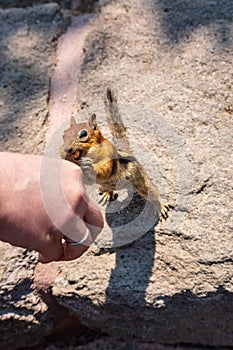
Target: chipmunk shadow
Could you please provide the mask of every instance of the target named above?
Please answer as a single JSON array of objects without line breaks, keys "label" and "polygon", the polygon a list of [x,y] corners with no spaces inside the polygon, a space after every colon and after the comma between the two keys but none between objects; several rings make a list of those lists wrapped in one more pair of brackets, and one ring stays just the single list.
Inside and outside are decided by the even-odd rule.
[{"label": "chipmunk shadow", "polygon": [[133,190],[129,190],[126,197],[122,199],[121,192],[116,200],[109,202],[106,209],[105,218],[108,228],[111,232],[112,236],[112,248],[116,248],[120,247],[125,246],[132,243],[143,236],[148,232],[152,230],[154,233],[154,229],[157,224],[159,219],[156,213],[152,204],[144,199],[140,194]]},{"label": "chipmunk shadow", "polygon": [[106,212],[106,220],[112,231],[113,243],[113,249],[116,254],[116,260],[115,269],[111,271],[111,274],[106,292],[106,299],[105,306],[114,304],[114,298],[120,297],[120,300],[127,300],[130,304],[139,303],[139,306],[146,305],[146,292],[151,276],[154,263],[155,248],[156,246],[154,229],[158,222],[158,218],[156,215],[152,204],[148,202],[135,191],[131,191],[128,197],[122,201],[116,200],[112,203],[107,204],[109,207],[113,206],[120,209],[115,212],[108,212],[108,207]]}]

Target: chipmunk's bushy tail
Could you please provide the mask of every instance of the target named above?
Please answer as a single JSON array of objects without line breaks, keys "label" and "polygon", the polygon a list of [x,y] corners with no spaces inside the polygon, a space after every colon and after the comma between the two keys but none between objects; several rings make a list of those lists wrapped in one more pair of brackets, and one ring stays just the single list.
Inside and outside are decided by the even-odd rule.
[{"label": "chipmunk's bushy tail", "polygon": [[112,89],[108,88],[107,88],[105,101],[105,105],[107,117],[107,121],[113,137],[115,144],[116,142],[117,149],[127,153],[132,155],[132,153],[126,131],[126,128],[123,123],[118,106],[117,99]]}]

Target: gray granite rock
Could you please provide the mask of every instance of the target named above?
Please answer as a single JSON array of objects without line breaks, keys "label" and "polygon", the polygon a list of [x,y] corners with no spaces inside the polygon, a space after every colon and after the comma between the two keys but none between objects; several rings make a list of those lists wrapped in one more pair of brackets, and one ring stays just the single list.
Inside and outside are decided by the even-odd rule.
[{"label": "gray granite rock", "polygon": [[[148,211],[149,218],[141,230],[135,241],[127,238],[129,232],[124,225],[138,217],[145,207],[145,202],[132,192],[120,194],[118,200],[102,210],[106,220],[105,228],[90,250],[77,261],[61,264],[52,291],[58,302],[89,327],[121,339],[167,343],[188,343],[221,346],[233,346],[233,319],[232,315],[233,295],[232,270],[233,266],[232,177],[232,42],[233,38],[232,1],[226,1],[220,5],[214,0],[202,2],[130,1],[118,0],[107,5],[92,24],[92,29],[85,46],[86,55],[79,77],[78,101],[84,115],[98,111],[97,116],[104,131],[108,132],[103,111],[103,96],[108,85],[115,87],[133,151],[145,167],[150,177],[157,183],[163,199],[174,205],[169,221],[156,226],[157,219]],[[8,20],[5,11],[0,12],[5,21],[1,34],[5,30],[2,40],[3,54],[9,58],[1,61],[4,85],[1,90],[5,107],[1,116],[4,128],[1,149],[20,151],[41,150],[35,137],[47,117],[47,94],[50,76],[54,61],[54,47],[52,43],[63,29],[66,22],[55,5],[40,8],[42,15],[35,19],[33,10],[14,10]],[[5,348],[35,344],[39,337],[52,333],[51,314],[44,303],[32,291],[32,282],[36,256],[4,245],[1,251],[1,336]],[[10,54],[15,65],[24,60],[24,51],[17,44],[17,36],[14,30],[5,28],[16,28],[19,33],[19,42],[25,36],[28,41],[28,27],[35,43],[26,50],[35,50],[40,47],[38,54],[43,69],[34,73],[34,60],[24,63],[29,72],[32,91],[27,87],[25,97],[17,93],[18,83],[27,79],[15,73],[15,66],[10,66]],[[22,109],[28,115],[33,115],[35,106],[39,106],[39,111],[44,111],[42,120],[28,135],[28,117],[24,119]],[[24,137],[18,140],[15,129],[10,127],[11,121],[25,131]],[[88,189],[94,198],[98,198],[95,187]],[[9,90],[8,81],[12,80],[13,91]],[[44,55],[53,59],[45,62]],[[6,31],[13,34],[10,41]],[[13,51],[7,51],[9,44]],[[81,325],[77,321],[77,331]],[[43,135],[38,138],[43,142]],[[76,118],[82,117],[77,113]]]}]

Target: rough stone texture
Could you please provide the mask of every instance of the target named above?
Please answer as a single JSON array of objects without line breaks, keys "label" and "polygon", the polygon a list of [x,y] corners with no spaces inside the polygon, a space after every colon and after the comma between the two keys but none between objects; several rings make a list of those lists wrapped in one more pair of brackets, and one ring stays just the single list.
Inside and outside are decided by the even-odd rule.
[{"label": "rough stone texture", "polygon": [[50,4],[31,8],[27,10],[22,9],[0,10],[0,45],[1,49],[0,58],[0,73],[1,77],[0,92],[0,123],[1,127],[0,144],[0,150],[28,153],[41,153],[44,147],[44,139],[48,116],[48,102],[50,79],[55,61],[55,51],[57,39],[64,31],[68,23],[68,17],[64,15],[56,4]]},{"label": "rough stone texture", "polygon": [[[112,0],[58,0],[55,2],[61,6],[61,8],[62,8],[76,14],[89,13],[98,12],[104,4],[105,4],[111,1]],[[0,0],[0,7],[4,8],[21,7],[28,7],[34,5],[38,5],[50,3],[54,2],[56,1],[50,0],[7,0],[9,1],[4,0]]]},{"label": "rough stone texture", "polygon": [[[63,32],[68,24],[68,17],[61,12],[56,4],[52,4],[24,10],[20,9],[0,10],[0,125],[1,129],[0,142],[0,150],[27,153],[41,153],[45,143],[44,138],[47,125],[48,111],[48,103],[50,79],[55,62],[55,53],[57,39]],[[46,305],[33,290],[34,270],[37,260],[37,254],[26,251],[0,242],[0,335],[1,348],[8,349],[13,349],[25,346],[31,346],[43,340],[42,336],[52,332],[52,317]]]},{"label": "rough stone texture", "polygon": [[[158,182],[161,192],[175,207],[169,222],[156,227],[154,235],[151,231],[131,245],[108,252],[95,247],[79,260],[62,266],[53,290],[62,303],[72,309],[86,325],[100,329],[105,333],[119,337],[170,343],[179,342],[214,345],[233,345],[233,327],[232,306],[233,298],[232,269],[233,265],[232,200],[232,74],[233,6],[230,0],[220,4],[216,1],[195,2],[135,1],[117,1],[105,8],[95,22],[86,44],[86,55],[80,76],[78,99],[86,114],[97,110],[102,102],[104,92],[108,84],[116,88],[131,142],[140,144],[153,154],[145,157],[145,165],[158,159],[151,174]],[[178,148],[175,137],[169,141],[163,127],[164,123],[170,125],[183,142]],[[180,148],[184,151],[190,168],[183,165],[179,152]],[[155,134],[146,126],[152,118],[157,126]],[[183,180],[188,184],[180,197],[180,184]],[[129,104],[136,106],[137,112],[129,113]],[[161,115],[161,124],[157,125],[157,114]],[[156,174],[157,167],[162,175],[160,180]],[[101,122],[105,117],[98,113]]]},{"label": "rough stone texture", "polygon": [[[51,79],[50,89],[49,112],[50,125],[46,135],[46,144],[48,144],[53,135],[63,124],[76,109],[77,101],[76,94],[77,96],[78,82],[77,84],[79,70],[82,63],[84,54],[83,51],[83,47],[88,30],[88,23],[92,21],[93,15],[88,13],[87,15],[72,17],[71,22],[66,31],[61,37],[58,43],[57,50],[57,61],[56,68]],[[61,134],[61,137],[58,142],[58,150],[61,145],[63,139]],[[55,156],[59,156],[57,150]],[[63,132],[63,126],[60,131]]]},{"label": "rough stone texture", "polygon": [[[98,339],[94,341],[84,345],[74,346],[69,346],[64,348],[67,350],[175,350],[202,350],[207,349],[211,350],[211,348],[204,347],[188,346],[188,347],[184,345],[168,346],[158,344],[148,343],[139,343],[131,341],[120,341],[113,338],[102,337],[102,339]],[[57,350],[59,349],[55,344],[47,346],[45,350]],[[224,350],[228,350],[225,347]]]},{"label": "rough stone texture", "polygon": [[[86,56],[79,78],[77,105],[85,116],[95,110],[102,126],[108,132],[103,113],[103,95],[107,86],[115,86],[123,116],[134,151],[141,147],[139,156],[152,177],[158,184],[163,197],[176,206],[168,222],[161,224],[133,243],[121,248],[107,249],[101,239],[80,260],[62,264],[52,290],[57,300],[49,294],[44,297],[58,319],[69,319],[69,312],[58,305],[56,301],[72,311],[73,332],[78,333],[81,327],[77,317],[87,326],[125,340],[101,339],[86,345],[92,338],[86,338],[82,346],[79,336],[73,343],[49,345],[48,349],[64,348],[69,349],[170,349],[170,347],[136,343],[135,341],[152,341],[168,343],[190,343],[214,345],[220,350],[220,345],[233,345],[233,321],[232,310],[233,298],[232,269],[233,265],[232,224],[232,72],[233,6],[231,0],[220,2],[216,0],[196,1],[172,1],[117,0],[105,7],[92,25],[93,29],[85,45]],[[14,68],[18,61],[14,59],[11,67],[9,57],[16,55],[20,47],[16,43],[25,35],[28,43],[28,34],[21,34],[28,20],[17,22],[20,16],[35,13],[31,10],[14,10],[15,17],[11,17],[12,28],[21,28],[18,41],[15,32],[9,41],[14,49],[4,61],[1,82],[12,78],[12,91],[3,92],[4,109],[1,105],[1,116],[11,116],[3,125],[4,142],[1,141],[1,149],[24,152],[41,152],[45,127],[41,134],[37,133],[47,115],[47,97],[48,85],[54,58],[54,47],[58,33],[48,36],[53,27],[51,17],[42,16],[39,23],[33,22],[35,29],[31,34],[42,39],[29,49],[20,50],[30,60],[32,50],[39,50],[38,56],[43,69],[39,70],[39,80],[34,78],[34,69],[37,65],[30,62],[30,84],[23,78],[23,88],[34,91],[33,83],[39,84],[35,94],[21,94],[22,88],[16,89],[21,79],[18,75],[15,83]],[[46,306],[32,290],[33,273],[36,262],[35,254],[11,247],[7,248],[5,244],[1,246],[1,316],[0,331],[2,348],[12,349],[45,341],[42,337],[51,333],[54,319]],[[55,5],[38,9],[61,15]],[[30,119],[36,107],[43,117],[39,124],[35,118]],[[23,137],[18,135],[10,123],[11,119],[24,132]],[[9,30],[3,35],[1,55],[6,55],[5,37]],[[51,25],[43,31],[45,17]],[[57,28],[61,31],[66,22],[62,20]],[[139,198],[134,198],[138,209],[140,202]],[[30,120],[30,135],[28,131],[28,120]],[[6,16],[7,12],[2,11],[0,16]],[[195,349],[204,349],[202,345]]]},{"label": "rough stone texture", "polygon": [[37,254],[28,252],[19,248],[14,248],[7,244],[0,243],[0,279],[1,283],[0,296],[0,343],[2,348],[7,349],[16,349],[25,346],[30,346],[37,345],[41,340],[41,334],[45,335],[50,333],[53,325],[51,316],[48,311],[46,304],[42,302],[38,295],[33,292],[34,269],[37,262]]}]

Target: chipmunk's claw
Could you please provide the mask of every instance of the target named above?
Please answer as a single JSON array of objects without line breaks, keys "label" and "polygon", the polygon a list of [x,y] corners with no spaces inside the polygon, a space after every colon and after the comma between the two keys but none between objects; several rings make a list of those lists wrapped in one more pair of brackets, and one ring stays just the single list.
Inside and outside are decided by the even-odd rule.
[{"label": "chipmunk's claw", "polygon": [[103,205],[103,206],[107,204],[107,202],[111,200],[111,194],[109,192],[105,192],[101,194],[100,192],[100,194],[101,196],[98,202],[98,203]]},{"label": "chipmunk's claw", "polygon": [[107,204],[108,202],[116,200],[118,196],[119,195],[111,191],[108,192],[99,192],[99,193],[101,196],[98,202],[98,203],[103,205],[103,206]]},{"label": "chipmunk's claw", "polygon": [[160,222],[163,220],[167,220],[167,219],[169,215],[168,214],[170,213],[168,213],[171,207],[170,205],[163,205],[161,209],[160,218]]}]

